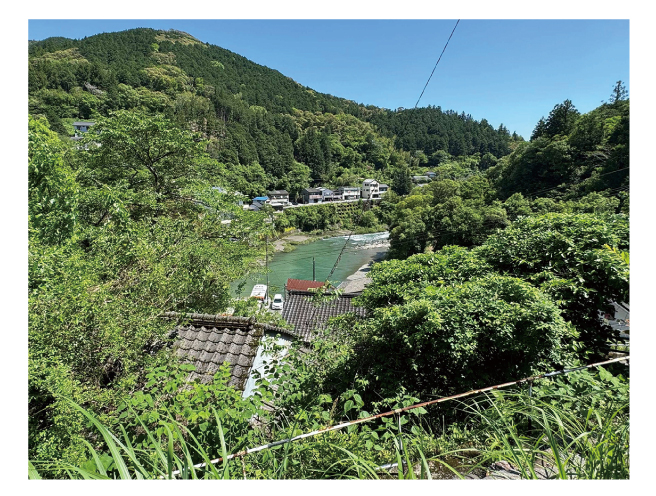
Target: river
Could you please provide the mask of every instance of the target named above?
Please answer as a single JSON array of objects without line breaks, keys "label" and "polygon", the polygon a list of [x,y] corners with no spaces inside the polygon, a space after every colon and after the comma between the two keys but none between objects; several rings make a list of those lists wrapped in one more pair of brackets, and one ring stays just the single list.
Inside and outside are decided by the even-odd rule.
[{"label": "river", "polygon": [[[316,280],[324,281],[329,275],[345,243],[347,235],[318,240],[304,245],[299,245],[291,252],[277,252],[269,256],[269,287],[269,294],[283,293],[285,284],[288,278],[312,280],[313,272],[313,256],[315,260]],[[387,246],[380,246],[388,240],[389,232],[376,233],[360,235],[353,235],[348,242],[338,265],[330,279],[335,286],[343,281],[365,264],[375,259],[380,259],[387,250]],[[234,296],[242,297],[250,295],[252,289],[255,284],[266,284],[266,274],[252,274],[247,278],[230,284]],[[240,293],[238,289],[239,283],[245,283]]]}]

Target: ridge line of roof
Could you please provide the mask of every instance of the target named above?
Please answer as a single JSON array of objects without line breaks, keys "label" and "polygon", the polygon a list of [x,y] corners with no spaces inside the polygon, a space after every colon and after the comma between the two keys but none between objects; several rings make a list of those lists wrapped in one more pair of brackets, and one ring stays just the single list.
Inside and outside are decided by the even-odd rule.
[{"label": "ridge line of roof", "polygon": [[196,324],[229,324],[233,327],[247,328],[252,327],[261,329],[264,331],[269,331],[287,335],[298,338],[298,334],[292,330],[270,324],[257,322],[254,317],[242,317],[229,315],[171,312],[165,312],[159,317],[170,320],[183,320],[187,319]]}]

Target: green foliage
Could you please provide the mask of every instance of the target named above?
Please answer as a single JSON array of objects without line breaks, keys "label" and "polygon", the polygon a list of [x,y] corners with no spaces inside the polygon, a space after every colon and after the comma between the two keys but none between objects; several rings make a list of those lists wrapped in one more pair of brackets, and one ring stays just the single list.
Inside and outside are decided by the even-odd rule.
[{"label": "green foliage", "polygon": [[[261,251],[262,215],[241,210],[232,194],[219,194],[202,181],[203,165],[189,159],[198,146],[187,134],[176,130],[164,119],[122,113],[115,121],[100,121],[99,149],[90,138],[90,150],[71,148],[63,161],[63,146],[41,121],[30,121],[30,235],[28,268],[30,456],[34,459],[57,459],[76,463],[84,450],[82,422],[63,398],[69,397],[98,411],[110,410],[126,393],[142,387],[147,367],[168,362],[167,352],[156,352],[170,326],[157,317],[165,310],[223,312],[231,301],[228,283],[249,271]],[[139,151],[118,144],[120,137],[130,144],[135,135],[141,140]],[[226,216],[237,221],[223,225]],[[186,171],[186,177],[177,177],[181,170]]]},{"label": "green foliage", "polygon": [[78,186],[75,179],[75,172],[63,161],[66,149],[55,133],[50,130],[46,121],[29,117],[28,146],[28,220],[31,236],[38,237],[40,241],[49,244],[57,244],[71,237],[76,227],[78,212]]},{"label": "green foliage", "polygon": [[440,107],[430,106],[423,108],[379,112],[373,115],[371,121],[388,137],[396,136],[396,143],[401,149],[409,151],[421,150],[432,159],[428,162],[429,166],[439,165],[441,155],[432,155],[440,151],[456,156],[469,155],[476,153],[490,153],[498,158],[508,153],[509,136],[504,127],[496,130],[484,119],[479,122],[474,120],[470,115],[460,114],[451,110],[443,112]]},{"label": "green foliage", "polygon": [[572,349],[567,345],[578,336],[573,328],[563,320],[557,307],[548,296],[529,284],[518,279],[492,275],[460,284],[427,286],[418,298],[395,306],[377,308],[369,319],[359,329],[361,343],[368,343],[355,358],[373,388],[384,397],[391,395],[399,383],[407,385],[415,395],[425,398],[436,394],[447,395],[524,376],[572,360]]},{"label": "green foliage", "polygon": [[150,117],[140,112],[118,111],[106,119],[99,119],[86,135],[82,143],[87,150],[88,173],[81,177],[85,185],[101,184],[109,186],[119,186],[129,193],[138,194],[134,203],[150,203],[179,198],[184,188],[198,178],[196,162],[203,152],[203,144],[198,142],[191,133],[183,131],[161,116]]},{"label": "green foliage", "polygon": [[605,245],[622,250],[628,249],[629,237],[629,227],[627,219],[619,214],[604,218],[588,214],[548,214],[540,217],[530,217],[521,219],[500,233],[490,236],[478,251],[479,255],[499,271],[525,279],[540,287],[556,301],[563,310],[563,316],[581,332],[581,338],[592,358],[602,356],[607,350],[607,341],[611,336],[611,329],[599,322],[598,312],[611,311],[610,303],[628,301],[629,295],[629,267],[619,254],[604,248]]},{"label": "green foliage", "polygon": [[569,101],[555,107],[548,121],[540,120],[530,142],[520,143],[509,156],[504,158],[489,170],[488,177],[493,179],[501,196],[506,198],[517,192],[534,196],[553,196],[564,195],[571,199],[579,198],[587,193],[608,190],[615,195],[623,188],[628,187],[629,169],[629,100],[620,100],[612,104],[604,104],[589,113],[579,116]]},{"label": "green foliage", "polygon": [[540,381],[533,385],[533,396],[523,392],[497,392],[485,401],[479,399],[466,405],[465,409],[487,434],[488,440],[479,457],[478,466],[485,466],[497,460],[510,461],[520,473],[522,479],[629,479],[629,383],[621,374],[614,375],[600,367],[597,372],[585,371],[558,378],[553,381]]}]

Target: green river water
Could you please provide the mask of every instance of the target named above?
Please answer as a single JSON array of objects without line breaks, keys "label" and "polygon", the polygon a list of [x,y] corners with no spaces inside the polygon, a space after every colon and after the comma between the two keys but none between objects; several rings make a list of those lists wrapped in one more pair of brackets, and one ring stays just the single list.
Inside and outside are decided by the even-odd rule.
[{"label": "green river water", "polygon": [[[316,280],[324,281],[329,275],[346,241],[347,236],[339,236],[320,240],[303,245],[298,245],[295,250],[287,253],[277,252],[269,256],[269,294],[284,293],[284,286],[288,278],[312,280],[313,272],[313,256],[315,261]],[[367,246],[386,241],[389,232],[360,235],[353,235],[345,248],[341,260],[329,280],[336,285],[358,270],[363,265],[378,257],[383,255],[387,248],[378,246],[367,248]],[[231,286],[234,295],[240,297],[249,296],[254,284],[266,284],[267,278],[265,273],[260,274],[253,274],[247,278],[235,282]],[[245,283],[241,291],[237,291],[240,283]]]}]

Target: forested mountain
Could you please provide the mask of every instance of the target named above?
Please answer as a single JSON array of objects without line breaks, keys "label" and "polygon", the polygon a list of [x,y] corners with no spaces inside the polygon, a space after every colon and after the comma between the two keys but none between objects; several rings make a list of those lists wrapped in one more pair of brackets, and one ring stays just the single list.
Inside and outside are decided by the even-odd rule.
[{"label": "forested mountain", "polygon": [[448,158],[477,154],[476,162],[484,155],[499,158],[509,152],[510,135],[503,125],[495,131],[486,121],[478,122],[463,114],[432,108],[395,112],[316,92],[271,69],[254,63],[230,51],[202,42],[183,32],[134,29],[124,32],[100,34],[79,40],[51,38],[29,44],[29,113],[47,116],[52,129],[63,135],[72,135],[71,123],[77,119],[96,119],[117,110],[142,110],[148,113],[162,113],[181,127],[198,133],[209,142],[209,154],[223,165],[221,180],[231,187],[250,195],[260,194],[271,188],[285,188],[296,194],[311,183],[333,185],[354,184],[368,176],[394,184],[394,178],[406,178],[421,165],[437,166]]},{"label": "forested mountain", "polygon": [[442,151],[456,156],[492,153],[497,159],[510,152],[509,142],[522,140],[515,132],[512,136],[502,123],[496,131],[484,118],[479,122],[473,119],[471,115],[450,110],[443,112],[440,107],[429,106],[425,108],[407,109],[380,112],[371,116],[370,120],[386,136],[397,136],[396,145],[407,151],[422,150],[429,158],[429,165],[438,166],[441,154],[435,152]]}]

